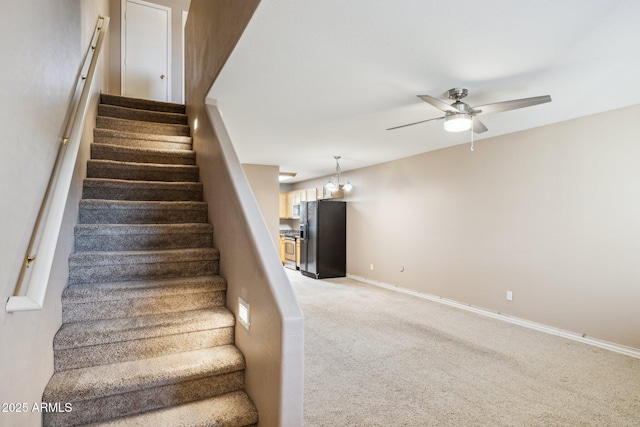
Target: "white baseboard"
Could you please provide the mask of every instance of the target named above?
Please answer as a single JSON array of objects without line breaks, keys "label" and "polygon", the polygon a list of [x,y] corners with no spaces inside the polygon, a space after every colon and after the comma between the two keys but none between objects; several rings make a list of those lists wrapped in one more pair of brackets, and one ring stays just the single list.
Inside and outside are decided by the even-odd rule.
[{"label": "white baseboard", "polygon": [[561,329],[519,318],[452,300],[408,289],[385,283],[376,281],[352,274],[347,274],[348,278],[364,283],[372,285],[443,304],[514,324],[576,341],[640,359],[640,349],[634,348],[602,340]]}]

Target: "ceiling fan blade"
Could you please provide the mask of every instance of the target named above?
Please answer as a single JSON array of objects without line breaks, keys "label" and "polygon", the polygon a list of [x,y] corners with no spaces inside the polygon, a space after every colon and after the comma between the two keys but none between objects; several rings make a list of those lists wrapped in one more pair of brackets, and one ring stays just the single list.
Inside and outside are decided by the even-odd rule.
[{"label": "ceiling fan blade", "polygon": [[386,130],[392,130],[401,128],[415,125],[431,121],[444,119],[444,115],[443,117],[434,118],[416,122],[389,128]]},{"label": "ceiling fan blade", "polygon": [[433,106],[444,112],[461,113],[461,111],[442,101],[436,98],[434,98],[428,95],[417,95],[419,98]]},{"label": "ceiling fan blade", "polygon": [[476,133],[482,133],[487,131],[488,130],[484,124],[481,121],[475,117],[473,117],[472,120],[473,132]]},{"label": "ceiling fan blade", "polygon": [[551,98],[548,94],[544,96],[540,96],[507,101],[477,106],[471,108],[471,113],[475,115],[478,114],[487,114],[517,109],[536,105],[544,103],[551,102]]}]

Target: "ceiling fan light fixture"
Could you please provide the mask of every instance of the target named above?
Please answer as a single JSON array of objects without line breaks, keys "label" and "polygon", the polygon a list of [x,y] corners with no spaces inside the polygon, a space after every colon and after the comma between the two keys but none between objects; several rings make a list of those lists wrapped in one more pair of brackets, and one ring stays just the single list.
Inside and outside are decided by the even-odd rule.
[{"label": "ceiling fan light fixture", "polygon": [[462,113],[454,113],[450,114],[447,114],[444,119],[444,130],[451,132],[458,132],[465,131],[470,129],[472,124],[472,118],[470,114]]}]

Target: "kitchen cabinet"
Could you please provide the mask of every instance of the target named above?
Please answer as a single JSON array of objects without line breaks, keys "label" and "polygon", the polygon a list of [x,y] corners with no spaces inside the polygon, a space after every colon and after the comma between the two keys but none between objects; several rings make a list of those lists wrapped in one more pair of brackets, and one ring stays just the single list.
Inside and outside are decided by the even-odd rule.
[{"label": "kitchen cabinet", "polygon": [[295,190],[290,192],[292,201],[292,204],[298,204],[302,201],[306,201],[306,190]]},{"label": "kitchen cabinet", "polygon": [[293,207],[295,205],[299,205],[303,201],[307,201],[307,190],[296,190],[288,192],[284,192],[280,193],[279,207],[280,217],[286,219],[297,218],[297,215],[294,216],[295,213]]},{"label": "kitchen cabinet", "polygon": [[287,192],[286,195],[286,201],[287,199],[286,206],[286,213],[285,218],[293,218],[293,211],[294,197],[293,192]]},{"label": "kitchen cabinet", "polygon": [[281,192],[279,195],[279,217],[282,218],[287,218],[287,193]]},{"label": "kitchen cabinet", "polygon": [[333,191],[333,192],[328,190],[327,188],[323,186],[324,187],[318,187],[316,188],[317,200],[333,199],[334,198],[340,199],[344,197],[344,190],[341,189]]},{"label": "kitchen cabinet", "polygon": [[298,205],[302,202],[306,201],[307,202],[330,199],[340,199],[344,197],[344,189],[336,190],[332,192],[321,186],[322,187],[311,188],[279,193],[279,215],[281,219],[287,219],[298,218],[294,211],[294,205]]},{"label": "kitchen cabinet", "polygon": [[306,200],[304,201],[316,201],[317,199],[317,189],[315,188],[310,188],[312,189],[308,189],[304,190],[306,194]]}]

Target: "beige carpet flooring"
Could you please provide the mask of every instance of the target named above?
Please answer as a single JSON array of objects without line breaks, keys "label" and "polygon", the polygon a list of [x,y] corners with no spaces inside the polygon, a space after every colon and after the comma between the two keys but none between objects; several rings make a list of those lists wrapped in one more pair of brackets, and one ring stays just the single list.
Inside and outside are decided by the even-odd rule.
[{"label": "beige carpet flooring", "polygon": [[305,316],[305,370],[304,427],[321,426],[572,426],[640,426],[640,360],[429,301],[345,279],[313,280],[291,270],[286,270]]}]

